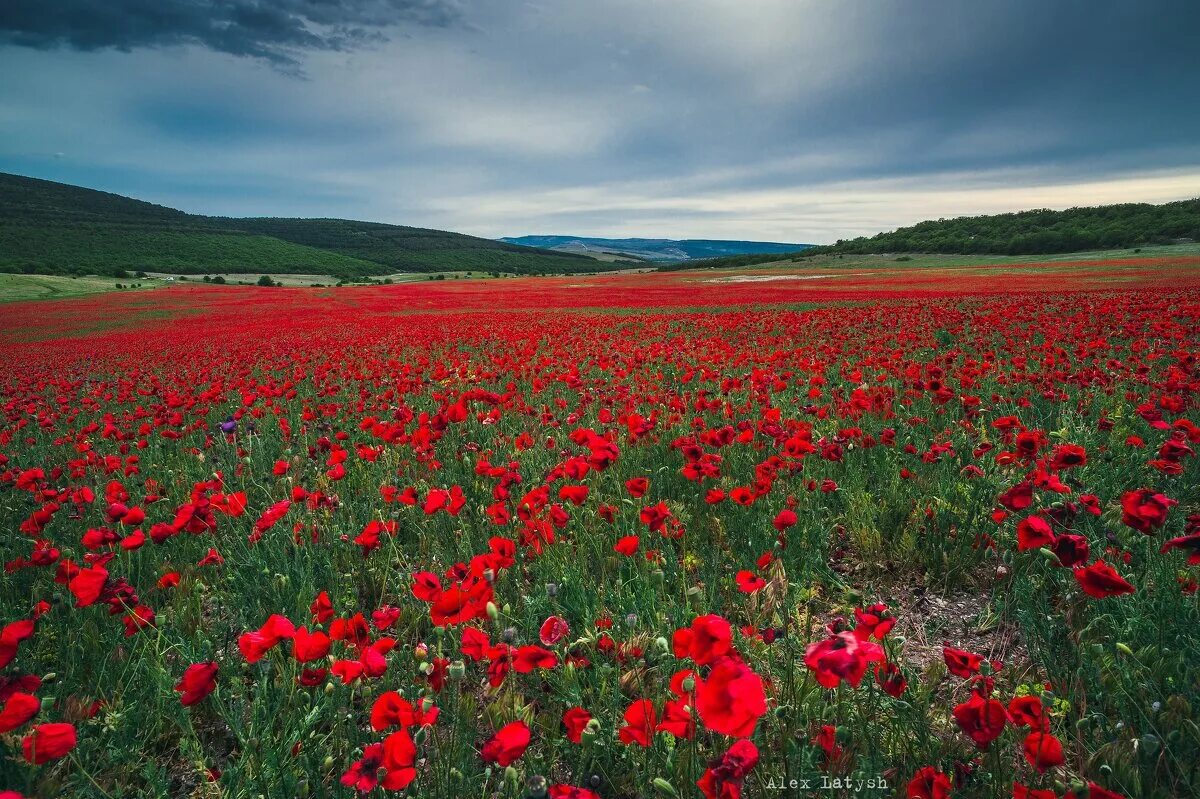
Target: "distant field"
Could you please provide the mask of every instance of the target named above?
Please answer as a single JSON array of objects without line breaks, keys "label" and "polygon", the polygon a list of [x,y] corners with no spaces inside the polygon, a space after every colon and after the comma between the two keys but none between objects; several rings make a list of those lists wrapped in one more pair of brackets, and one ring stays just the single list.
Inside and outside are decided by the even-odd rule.
[{"label": "distant field", "polygon": [[163,281],[155,279],[122,280],[113,278],[92,276],[76,278],[46,275],[32,275],[0,274],[0,302],[8,302],[43,299],[62,299],[84,295],[115,291],[118,283],[125,287],[140,283],[136,288],[123,290],[141,290],[163,286]]}]

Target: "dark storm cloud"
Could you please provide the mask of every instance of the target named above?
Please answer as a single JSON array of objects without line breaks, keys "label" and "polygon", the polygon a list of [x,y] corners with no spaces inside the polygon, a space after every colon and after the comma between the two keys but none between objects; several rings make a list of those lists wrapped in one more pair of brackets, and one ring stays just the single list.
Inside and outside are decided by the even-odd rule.
[{"label": "dark storm cloud", "polygon": [[344,50],[382,38],[381,29],[400,23],[445,26],[459,20],[458,4],[453,0],[51,0],[5,0],[0,6],[0,37],[13,44],[38,49],[69,48],[88,51],[112,48],[120,51],[191,44],[234,55],[259,58],[282,64],[294,64],[301,52],[311,50]]}]

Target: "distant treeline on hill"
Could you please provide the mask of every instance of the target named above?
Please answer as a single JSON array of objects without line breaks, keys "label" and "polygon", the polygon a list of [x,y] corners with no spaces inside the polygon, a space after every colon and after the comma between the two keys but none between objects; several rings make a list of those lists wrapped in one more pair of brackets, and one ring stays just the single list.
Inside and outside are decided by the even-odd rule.
[{"label": "distant treeline on hill", "polygon": [[1087,250],[1114,249],[1156,244],[1168,244],[1181,239],[1200,240],[1200,198],[1158,205],[1148,204],[1122,204],[1057,211],[1044,209],[994,215],[932,220],[869,237],[862,237],[808,250],[805,255],[822,253],[863,254],[915,252],[956,254],[998,254],[1017,255],[1063,253]]}]

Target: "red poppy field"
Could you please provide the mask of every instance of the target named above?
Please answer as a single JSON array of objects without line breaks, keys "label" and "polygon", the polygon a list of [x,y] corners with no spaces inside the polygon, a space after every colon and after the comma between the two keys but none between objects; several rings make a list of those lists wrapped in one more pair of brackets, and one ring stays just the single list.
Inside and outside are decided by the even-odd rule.
[{"label": "red poppy field", "polygon": [[1200,795],[1200,473],[1194,453],[1200,438],[1200,260],[1185,258],[812,274],[710,272],[425,283],[330,290],[195,286],[0,306],[0,530],[5,568],[0,604],[0,797],[481,797],[579,799],[814,796],[1160,798]]}]

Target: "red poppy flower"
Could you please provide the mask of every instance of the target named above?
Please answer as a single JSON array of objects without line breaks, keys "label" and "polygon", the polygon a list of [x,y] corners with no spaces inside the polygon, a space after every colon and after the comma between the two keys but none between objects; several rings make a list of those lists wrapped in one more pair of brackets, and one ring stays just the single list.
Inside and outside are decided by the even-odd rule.
[{"label": "red poppy flower", "polygon": [[1175,549],[1179,549],[1188,553],[1187,565],[1200,565],[1200,531],[1193,532],[1168,540],[1162,547],[1160,551],[1163,554]]},{"label": "red poppy flower", "polygon": [[906,799],[949,799],[950,795],[951,782],[949,777],[931,766],[925,766],[918,770],[906,788]]},{"label": "red poppy flower", "polygon": [[577,706],[567,710],[562,717],[562,723],[566,731],[566,738],[573,743],[578,744],[582,743],[582,734],[593,717],[586,709]]},{"label": "red poppy flower", "polygon": [[646,748],[651,745],[657,721],[653,703],[647,699],[642,699],[634,702],[624,711],[623,718],[625,723],[618,731],[619,738],[625,745],[636,743]]},{"label": "red poppy flower", "polygon": [[414,726],[427,726],[435,723],[440,711],[425,699],[418,700],[415,705],[402,697],[395,691],[385,691],[373,703],[370,717],[372,729],[380,731],[393,727],[407,728]]},{"label": "red poppy flower", "polygon": [[887,615],[888,607],[880,602],[864,609],[860,608],[855,609],[856,624],[853,632],[857,638],[862,639],[872,637],[881,642],[895,625],[895,619]]},{"label": "red poppy flower", "polygon": [[669,700],[664,703],[663,712],[660,720],[656,727],[656,731],[665,732],[679,739],[691,740],[695,735],[695,719],[692,710],[692,700],[685,696],[675,699]]},{"label": "red poppy flower", "polygon": [[805,651],[805,664],[812,672],[818,683],[826,688],[835,688],[843,679],[855,688],[860,684],[869,663],[884,660],[884,650],[876,643],[859,638],[849,631],[842,631],[822,641],[809,644]]},{"label": "red poppy flower", "polygon": [[1112,567],[1102,560],[1098,560],[1088,566],[1076,568],[1074,572],[1075,579],[1084,592],[1094,598],[1100,599],[1135,592],[1135,587],[1119,575]]},{"label": "red poppy flower", "polygon": [[728,654],[732,649],[732,628],[729,622],[720,616],[710,614],[695,618],[690,628],[681,628],[673,635],[673,647],[676,658],[689,657],[699,665],[707,665]]},{"label": "red poppy flower", "polygon": [[552,646],[560,641],[569,634],[569,627],[565,619],[558,616],[550,616],[542,624],[539,631],[539,638],[544,646]]},{"label": "red poppy flower", "polygon": [[518,648],[512,658],[512,669],[520,674],[527,674],[537,669],[548,670],[556,667],[559,659],[555,653],[535,645],[526,645]]},{"label": "red poppy flower", "polygon": [[15,692],[4,701],[3,708],[0,712],[0,734],[11,732],[32,719],[38,712],[42,702],[35,696],[21,692]]},{"label": "red poppy flower", "polygon": [[750,740],[737,740],[723,755],[711,762],[697,784],[706,799],[740,799],[742,787],[746,778],[759,761],[759,750]]},{"label": "red poppy flower", "polygon": [[1012,698],[1008,706],[1009,716],[1013,723],[1019,726],[1028,726],[1035,730],[1046,730],[1050,720],[1046,717],[1042,701],[1038,696],[1027,695]]},{"label": "red poppy flower", "polygon": [[515,721],[506,725],[496,732],[483,746],[481,750],[481,755],[486,762],[495,763],[501,767],[506,767],[521,757],[531,740],[530,728],[522,721]]},{"label": "red poppy flower", "polygon": [[36,625],[32,619],[22,619],[7,624],[0,632],[0,669],[9,664],[17,653],[20,643],[32,636]]},{"label": "red poppy flower", "polygon": [[1008,718],[1004,705],[998,701],[986,698],[977,692],[972,692],[970,699],[954,708],[953,715],[958,725],[967,736],[971,738],[980,749],[986,749],[994,739],[1002,733]]},{"label": "red poppy flower", "polygon": [[40,765],[63,757],[76,747],[77,740],[75,727],[68,723],[50,723],[39,725],[22,740],[22,749],[25,760],[32,764]]},{"label": "red poppy flower", "polygon": [[1060,741],[1051,734],[1035,730],[1026,737],[1023,747],[1026,760],[1040,772],[1056,766],[1062,765],[1064,761],[1064,752]]},{"label": "red poppy flower", "polygon": [[649,482],[648,478],[642,477],[637,477],[626,481],[625,486],[627,491],[632,498],[640,498],[649,490]]},{"label": "red poppy flower", "polygon": [[381,743],[371,744],[365,748],[363,758],[356,762],[342,776],[340,782],[363,793],[369,792],[379,785],[388,790],[399,791],[407,787],[416,778],[416,746],[408,732],[402,730],[392,734]]},{"label": "red poppy flower", "polygon": [[173,690],[181,694],[180,700],[182,705],[190,706],[199,702],[209,695],[216,688],[216,679],[219,669],[217,662],[210,661],[193,664],[186,669]]},{"label": "red poppy flower", "polygon": [[1020,521],[1017,528],[1018,544],[1018,550],[1023,551],[1052,546],[1055,541],[1055,535],[1049,523],[1042,516],[1030,516]]},{"label": "red poppy flower", "polygon": [[943,647],[943,658],[950,672],[955,675],[964,678],[969,678],[973,675],[978,673],[983,660],[982,656],[947,646]]},{"label": "red poppy flower", "polygon": [[1122,497],[1122,522],[1128,526],[1149,536],[1165,523],[1170,508],[1178,502],[1150,489],[1139,489],[1135,491],[1126,492]]},{"label": "red poppy flower", "polygon": [[741,570],[736,575],[735,580],[738,587],[743,593],[752,594],[757,592],[766,586],[766,581],[761,577],[749,570]]},{"label": "red poppy flower", "polygon": [[296,629],[292,639],[292,652],[295,659],[302,664],[326,657],[330,649],[330,639],[326,633],[318,630],[310,633],[304,626]]},{"label": "red poppy flower", "polygon": [[714,663],[706,679],[697,685],[697,710],[705,726],[710,730],[733,737],[748,737],[753,733],[759,718],[765,714],[767,708],[762,678],[738,659],[727,656]]},{"label": "red poppy flower", "polygon": [[99,598],[108,580],[108,572],[100,566],[80,569],[76,575],[68,581],[68,588],[76,598],[76,607],[84,607],[94,604]]},{"label": "red poppy flower", "polygon": [[549,785],[548,793],[549,799],[601,799],[599,794],[587,789],[561,784]]},{"label": "red poppy flower", "polygon": [[613,547],[617,553],[628,556],[634,555],[637,551],[640,545],[640,538],[636,535],[623,536]]},{"label": "red poppy flower", "polygon": [[248,662],[253,663],[258,662],[272,648],[283,640],[292,638],[295,631],[294,625],[287,618],[277,614],[272,614],[258,631],[247,632],[238,637],[238,647]]},{"label": "red poppy flower", "polygon": [[898,698],[903,695],[907,687],[907,682],[900,668],[891,662],[880,662],[875,667],[875,679],[882,689],[891,696]]}]

